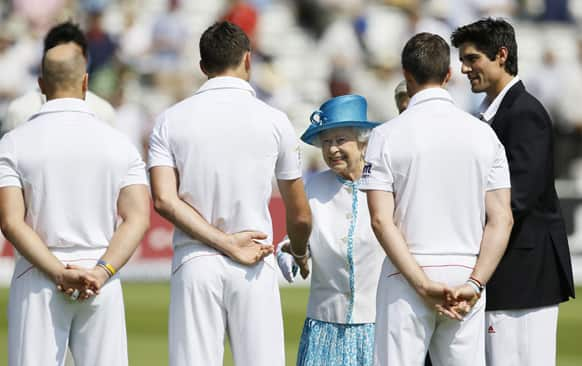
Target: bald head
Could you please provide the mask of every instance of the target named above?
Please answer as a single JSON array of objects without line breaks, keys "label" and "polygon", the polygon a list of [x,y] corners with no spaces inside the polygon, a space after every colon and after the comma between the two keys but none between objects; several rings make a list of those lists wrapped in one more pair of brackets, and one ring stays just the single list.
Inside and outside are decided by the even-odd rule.
[{"label": "bald head", "polygon": [[44,55],[42,62],[42,75],[39,80],[39,84],[43,93],[47,96],[47,99],[63,98],[67,97],[84,99],[85,92],[87,87],[86,61],[80,47],[76,43],[68,42],[70,43],[61,44],[47,50]]}]

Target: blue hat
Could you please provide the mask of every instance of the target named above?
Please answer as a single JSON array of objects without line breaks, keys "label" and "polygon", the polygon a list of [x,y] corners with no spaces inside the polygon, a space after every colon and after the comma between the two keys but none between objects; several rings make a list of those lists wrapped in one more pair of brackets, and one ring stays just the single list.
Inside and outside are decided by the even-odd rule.
[{"label": "blue hat", "polygon": [[365,98],[359,95],[345,95],[330,99],[320,106],[320,109],[313,112],[310,118],[311,124],[303,134],[300,139],[308,144],[313,145],[313,138],[323,131],[334,128],[345,127],[374,128],[381,123],[367,120],[367,103]]}]

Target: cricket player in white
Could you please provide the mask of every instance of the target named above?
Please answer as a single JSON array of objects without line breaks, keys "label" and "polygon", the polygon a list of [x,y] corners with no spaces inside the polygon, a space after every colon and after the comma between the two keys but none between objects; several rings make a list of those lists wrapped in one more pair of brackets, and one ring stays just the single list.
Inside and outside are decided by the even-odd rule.
[{"label": "cricket player in white", "polygon": [[293,252],[303,258],[311,228],[311,216],[301,177],[298,142],[291,124],[285,115],[258,100],[248,82],[250,69],[250,42],[240,28],[226,21],[210,26],[200,38],[201,69],[210,78],[193,96],[171,107],[160,115],[150,139],[149,164],[155,209],[175,225],[169,329],[169,360],[171,366],[222,365],[225,336],[228,331],[235,364],[239,366],[285,365],[282,317],[272,242],[272,225],[268,207],[274,173],[286,207],[287,229]]},{"label": "cricket player in white", "polygon": [[368,191],[368,201],[373,229],[387,256],[382,269],[377,295],[375,365],[422,366],[428,349],[434,366],[485,365],[484,342],[484,286],[494,271],[506,247],[512,225],[509,172],[503,147],[490,127],[456,107],[448,92],[443,87],[450,78],[450,50],[445,41],[437,35],[422,32],[409,40],[402,53],[402,64],[410,98],[409,107],[398,117],[376,128],[369,141],[361,189]]},{"label": "cricket player in white", "polygon": [[4,234],[18,252],[10,293],[8,313],[9,366],[63,365],[67,344],[71,350],[76,364],[81,366],[128,365],[127,346],[122,292],[117,272],[127,261],[137,247],[149,224],[149,198],[144,164],[137,151],[126,137],[95,117],[84,100],[88,79],[85,69],[85,60],[80,48],[72,42],[48,49],[43,57],[40,87],[48,100],[30,121],[6,134],[0,142],[0,225]]}]

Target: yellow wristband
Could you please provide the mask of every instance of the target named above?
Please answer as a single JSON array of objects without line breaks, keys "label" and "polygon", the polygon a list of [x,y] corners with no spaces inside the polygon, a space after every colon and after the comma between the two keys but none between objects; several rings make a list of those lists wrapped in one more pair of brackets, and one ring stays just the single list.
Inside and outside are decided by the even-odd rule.
[{"label": "yellow wristband", "polygon": [[115,274],[117,271],[112,265],[108,263],[103,260],[99,260],[97,263],[97,265],[101,266],[107,270],[110,274],[111,276],[115,275]]}]

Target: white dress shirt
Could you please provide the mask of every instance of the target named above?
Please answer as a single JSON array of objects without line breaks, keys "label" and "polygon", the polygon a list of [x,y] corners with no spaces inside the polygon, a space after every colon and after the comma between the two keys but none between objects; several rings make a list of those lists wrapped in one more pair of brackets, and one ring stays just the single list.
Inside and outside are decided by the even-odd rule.
[{"label": "white dress shirt", "polygon": [[313,228],[309,240],[312,262],[312,275],[307,317],[318,320],[336,323],[375,323],[376,292],[381,266],[385,255],[371,228],[366,195],[358,189],[358,182],[345,181],[339,177],[330,169],[312,177],[306,186],[313,219]]}]

